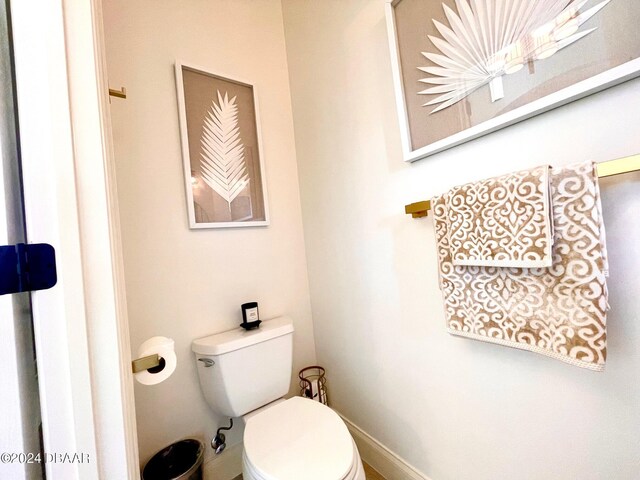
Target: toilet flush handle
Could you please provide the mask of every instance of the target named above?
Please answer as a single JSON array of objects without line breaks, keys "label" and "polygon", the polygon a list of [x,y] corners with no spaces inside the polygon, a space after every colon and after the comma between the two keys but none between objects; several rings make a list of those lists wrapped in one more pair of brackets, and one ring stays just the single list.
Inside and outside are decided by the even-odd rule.
[{"label": "toilet flush handle", "polygon": [[198,360],[202,362],[203,362],[205,367],[210,367],[214,365],[215,364],[214,360],[213,360],[209,358],[199,358]]}]

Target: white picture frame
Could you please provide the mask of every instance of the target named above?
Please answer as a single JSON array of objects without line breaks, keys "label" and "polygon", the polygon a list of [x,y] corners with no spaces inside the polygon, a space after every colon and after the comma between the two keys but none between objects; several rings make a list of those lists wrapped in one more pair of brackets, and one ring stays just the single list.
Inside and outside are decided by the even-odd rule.
[{"label": "white picture frame", "polygon": [[396,104],[400,130],[403,156],[404,161],[413,162],[469,141],[579,99],[624,82],[640,75],[640,58],[635,58],[620,65],[607,70],[502,114],[424,146],[414,148],[411,135],[400,56],[395,8],[402,0],[387,0],[385,10]]},{"label": "white picture frame", "polygon": [[[254,84],[236,77],[218,73],[212,73],[209,69],[180,61],[175,61],[175,70],[179,120],[185,189],[186,193],[189,228],[194,229],[249,227],[267,227],[270,223],[267,188],[257,89]],[[235,122],[227,132],[228,146],[232,149],[238,143],[242,145],[242,152],[231,161],[236,163],[228,167],[221,165],[225,171],[219,178],[215,173],[221,170],[214,164],[210,169],[203,163],[219,159],[219,155],[203,159],[204,152],[205,128],[204,124],[207,120],[200,121],[202,114],[194,121],[192,111],[196,106],[202,110],[198,103],[186,98],[190,93],[185,90],[185,72],[207,78],[217,85],[222,85],[227,82],[243,89],[250,89],[252,103],[250,110],[239,105],[241,99],[236,102],[238,95],[230,94],[219,88],[211,91],[207,115],[203,116],[231,113],[231,122],[235,114]],[[249,199],[245,211],[231,218],[221,218],[218,212],[219,208],[209,208],[206,214],[196,200],[199,195],[211,196],[214,202],[227,201],[230,217],[238,199]],[[252,121],[255,135],[251,135],[252,159],[248,162],[245,156],[248,150],[245,146],[242,138],[243,132],[252,128],[240,126],[241,121],[245,126]],[[217,185],[216,180],[224,177],[225,172],[229,176],[235,176],[235,184]],[[240,193],[247,191],[245,195],[238,195],[237,181],[246,180],[246,186],[241,188]],[[207,126],[215,128],[219,120],[209,116],[210,120]],[[245,104],[249,105],[247,94],[243,94]],[[200,141],[194,140],[194,134]],[[252,155],[257,155],[258,159],[254,159]],[[189,128],[201,131],[194,132]],[[256,209],[253,203],[259,204]],[[201,188],[205,193],[199,192]]]}]

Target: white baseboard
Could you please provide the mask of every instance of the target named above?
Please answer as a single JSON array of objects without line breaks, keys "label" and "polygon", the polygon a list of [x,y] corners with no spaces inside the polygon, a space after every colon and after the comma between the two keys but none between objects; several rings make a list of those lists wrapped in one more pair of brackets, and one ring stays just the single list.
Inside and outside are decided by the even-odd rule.
[{"label": "white baseboard", "polygon": [[351,434],[355,441],[362,460],[368,464],[388,480],[431,480],[420,472],[395,453],[391,451],[352,422],[341,415]]},{"label": "white baseboard", "polygon": [[203,480],[231,480],[242,473],[242,458],[243,444],[240,443],[227,447],[221,454],[212,456],[205,460],[203,464]]}]

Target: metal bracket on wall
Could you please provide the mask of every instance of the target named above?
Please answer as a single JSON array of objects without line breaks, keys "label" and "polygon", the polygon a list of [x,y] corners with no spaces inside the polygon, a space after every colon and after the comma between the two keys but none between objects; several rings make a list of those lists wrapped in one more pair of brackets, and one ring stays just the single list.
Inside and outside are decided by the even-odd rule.
[{"label": "metal bracket on wall", "polygon": [[162,364],[161,360],[158,354],[154,354],[147,356],[136,359],[132,361],[132,369],[133,373],[138,373],[146,370],[150,370],[157,367],[161,366]]},{"label": "metal bracket on wall", "polygon": [[405,214],[411,214],[413,218],[419,218],[427,216],[429,211],[431,207],[431,202],[429,200],[417,202],[411,204],[405,205]]},{"label": "metal bracket on wall", "polygon": [[126,99],[127,98],[126,89],[125,87],[121,87],[121,90],[109,89],[109,95],[114,97]]}]

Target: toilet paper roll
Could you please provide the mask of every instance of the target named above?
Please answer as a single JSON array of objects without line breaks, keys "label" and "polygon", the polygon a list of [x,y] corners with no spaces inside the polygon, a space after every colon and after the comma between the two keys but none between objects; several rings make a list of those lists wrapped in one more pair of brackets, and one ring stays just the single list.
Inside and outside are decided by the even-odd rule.
[{"label": "toilet paper roll", "polygon": [[161,359],[161,366],[164,364],[162,368],[158,367],[153,369],[140,372],[134,374],[136,380],[140,383],[146,385],[152,385],[157,384],[167,379],[175,370],[177,363],[176,355],[174,349],[174,340],[166,337],[157,336],[149,339],[142,343],[138,350],[138,358],[144,357],[154,354],[158,354]]}]

